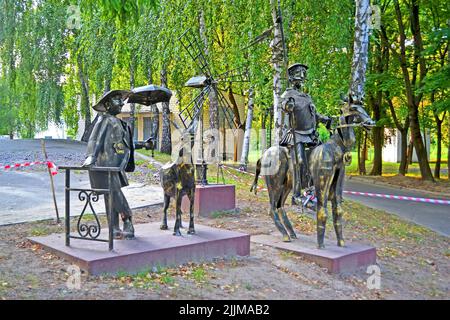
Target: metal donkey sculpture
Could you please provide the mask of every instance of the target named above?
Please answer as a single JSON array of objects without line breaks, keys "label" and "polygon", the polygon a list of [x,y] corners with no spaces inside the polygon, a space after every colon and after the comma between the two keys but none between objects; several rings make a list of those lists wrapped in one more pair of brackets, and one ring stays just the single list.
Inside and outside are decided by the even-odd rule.
[{"label": "metal donkey sculpture", "polygon": [[[341,108],[341,115],[339,119],[339,124],[334,130],[332,137],[325,143],[320,145],[313,149],[309,157],[309,171],[311,175],[318,203],[316,207],[317,219],[317,236],[319,248],[324,248],[324,242],[325,226],[328,213],[326,205],[329,199],[332,203],[333,219],[338,240],[338,246],[344,246],[341,223],[342,213],[341,205],[342,200],[343,184],[345,173],[345,165],[349,160],[350,151],[355,142],[354,126],[362,126],[367,129],[373,126],[374,122],[367,114],[362,105],[350,102]],[[269,212],[277,228],[283,234],[283,241],[288,242],[297,237],[284,208],[285,202],[292,188],[293,176],[293,167],[289,149],[282,146],[273,146],[265,151],[261,158],[257,162],[255,178],[250,190],[256,193],[258,179],[261,172],[264,177],[269,194],[270,206]]]},{"label": "metal donkey sculpture", "polygon": [[174,197],[176,201],[176,221],[174,227],[174,235],[181,236],[180,228],[182,228],[181,212],[181,203],[184,195],[188,196],[190,203],[190,218],[188,234],[195,234],[194,221],[194,215],[193,211],[195,192],[195,172],[191,152],[193,145],[195,133],[198,121],[197,120],[192,122],[191,126],[182,132],[181,141],[181,146],[178,151],[177,158],[173,161],[166,164],[160,169],[160,175],[161,183],[164,193],[164,213],[160,230],[168,230],[167,219],[167,212],[170,202],[171,197]]}]

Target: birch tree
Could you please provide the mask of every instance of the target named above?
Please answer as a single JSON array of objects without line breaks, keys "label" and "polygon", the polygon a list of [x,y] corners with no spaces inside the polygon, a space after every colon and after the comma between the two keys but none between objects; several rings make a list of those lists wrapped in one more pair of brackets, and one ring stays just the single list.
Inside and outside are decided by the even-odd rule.
[{"label": "birch tree", "polygon": [[254,101],[254,97],[253,88],[249,88],[248,99],[248,104],[246,121],[244,137],[241,157],[240,164],[240,168],[245,171],[247,170],[248,158],[250,146],[250,138],[251,134],[253,117]]},{"label": "birch tree", "polygon": [[278,145],[282,135],[282,118],[281,105],[282,83],[282,77],[284,57],[282,38],[281,24],[280,18],[278,15],[278,3],[274,0],[270,0],[273,25],[273,38],[270,44],[272,52],[273,80],[273,114],[274,132],[273,139],[274,137],[273,145]]}]

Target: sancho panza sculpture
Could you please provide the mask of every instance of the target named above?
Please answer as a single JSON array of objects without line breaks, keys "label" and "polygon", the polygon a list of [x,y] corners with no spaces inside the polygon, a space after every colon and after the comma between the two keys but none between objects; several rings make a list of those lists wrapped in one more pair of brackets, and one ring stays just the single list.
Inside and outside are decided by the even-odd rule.
[{"label": "sancho panza sculpture", "polygon": [[[89,138],[87,149],[87,158],[82,166],[113,167],[121,167],[124,169],[119,172],[112,172],[112,194],[104,194],[106,211],[112,213],[109,218],[112,219],[114,239],[134,239],[134,228],[132,222],[132,212],[121,188],[128,185],[128,180],[125,172],[133,172],[135,167],[134,160],[134,149],[132,133],[130,128],[127,123],[116,117],[121,111],[124,104],[124,100],[130,95],[130,91],[124,90],[113,90],[106,93],[92,109],[103,113],[98,119]],[[108,172],[90,171],[89,174],[92,188],[99,189],[109,189]],[[123,232],[119,226],[119,214],[123,222]],[[109,197],[112,197],[112,207],[110,212],[108,207],[109,201]]]},{"label": "sancho panza sculpture", "polygon": [[319,137],[317,130],[318,122],[322,122],[329,127],[331,123],[331,118],[318,113],[310,95],[302,91],[306,78],[307,66],[299,63],[295,63],[288,68],[289,82],[289,87],[282,95],[282,109],[289,117],[289,123],[290,129],[294,128],[295,136],[292,134],[292,130],[287,131],[281,140],[280,145],[290,147],[294,170],[294,180],[293,201],[297,204],[301,204],[302,188],[306,188],[311,187],[312,183],[308,168],[306,148],[313,148],[321,143]]}]

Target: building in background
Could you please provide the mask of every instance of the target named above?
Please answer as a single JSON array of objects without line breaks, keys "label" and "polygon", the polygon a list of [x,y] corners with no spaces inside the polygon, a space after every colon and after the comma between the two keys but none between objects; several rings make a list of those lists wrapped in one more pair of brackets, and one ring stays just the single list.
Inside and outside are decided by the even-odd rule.
[{"label": "building in background", "polygon": [[[382,152],[382,157],[383,161],[388,162],[395,163],[399,163],[401,159],[401,132],[397,129],[392,129],[386,128],[385,131],[386,142],[385,143]],[[424,139],[424,143],[426,148],[428,160],[430,160],[430,134],[429,130],[426,130],[426,136],[425,134],[426,139]],[[413,157],[412,162],[418,162],[417,154],[414,149]],[[422,131],[422,139],[424,138],[424,134]],[[409,133],[407,140],[409,144]]]}]

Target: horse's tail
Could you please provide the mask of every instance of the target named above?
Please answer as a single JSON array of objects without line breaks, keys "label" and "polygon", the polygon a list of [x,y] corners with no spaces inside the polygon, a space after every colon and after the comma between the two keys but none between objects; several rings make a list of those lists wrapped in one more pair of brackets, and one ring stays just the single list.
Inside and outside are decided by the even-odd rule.
[{"label": "horse's tail", "polygon": [[256,167],[255,178],[253,183],[250,189],[250,192],[255,192],[253,193],[257,194],[257,186],[258,180],[261,170],[261,157],[257,162]]}]

